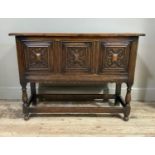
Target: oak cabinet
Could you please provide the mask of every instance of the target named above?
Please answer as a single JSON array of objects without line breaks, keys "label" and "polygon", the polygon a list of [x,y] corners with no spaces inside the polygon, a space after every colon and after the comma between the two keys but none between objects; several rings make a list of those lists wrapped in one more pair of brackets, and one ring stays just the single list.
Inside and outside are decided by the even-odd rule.
[{"label": "oak cabinet", "polygon": [[[131,88],[133,84],[136,59],[138,42],[139,36],[144,36],[144,34],[136,33],[79,33],[81,34],[73,33],[10,33],[10,35],[14,35],[16,39],[18,61],[20,81],[22,89],[23,110],[25,119],[29,118],[30,114],[37,113],[124,113],[124,120],[128,120],[130,112]],[[110,82],[114,82],[116,85],[116,89],[115,94],[40,94],[36,94],[36,82],[41,83],[50,83],[56,85],[66,84],[69,85],[92,85],[98,86]],[[114,99],[116,104],[114,107],[63,107],[37,107],[37,98],[41,98],[42,96],[50,98],[54,100],[81,100],[104,99]],[[121,98],[121,83],[127,83],[127,91],[125,99]],[[26,88],[28,82],[30,83],[31,89],[31,96],[28,100]],[[119,102],[123,106],[118,106]],[[31,106],[31,102],[35,106]]]}]

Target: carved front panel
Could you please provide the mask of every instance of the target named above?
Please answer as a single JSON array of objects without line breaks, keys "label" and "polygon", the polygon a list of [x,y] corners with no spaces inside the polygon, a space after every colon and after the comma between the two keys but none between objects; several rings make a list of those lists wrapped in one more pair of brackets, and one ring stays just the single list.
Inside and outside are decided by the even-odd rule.
[{"label": "carved front panel", "polygon": [[110,73],[127,73],[128,71],[127,72],[129,57],[130,43],[128,42],[118,42],[120,43],[114,42],[109,43],[105,42],[107,43],[101,43],[100,60],[101,60],[100,67],[100,72],[107,73],[105,72]]},{"label": "carved front panel", "polygon": [[51,49],[52,45],[51,42],[41,42],[43,43],[34,41],[32,42],[26,42],[24,43],[25,47],[24,48],[26,60],[26,67],[28,71],[35,70],[50,70],[50,54],[52,54],[52,47]]},{"label": "carved front panel", "polygon": [[62,45],[62,71],[65,72],[91,72],[92,66],[92,43],[88,42],[77,42],[79,43],[71,42],[63,42]]}]

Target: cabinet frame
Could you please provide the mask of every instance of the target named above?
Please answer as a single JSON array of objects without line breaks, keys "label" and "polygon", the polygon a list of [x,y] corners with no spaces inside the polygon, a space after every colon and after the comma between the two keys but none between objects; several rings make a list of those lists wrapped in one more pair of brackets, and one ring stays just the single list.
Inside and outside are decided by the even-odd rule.
[{"label": "cabinet frame", "polygon": [[[89,114],[96,113],[123,113],[124,115],[123,120],[128,121],[131,108],[130,104],[131,98],[131,90],[134,80],[134,76],[137,52],[139,36],[143,36],[146,34],[136,33],[66,33],[11,33],[8,35],[14,35],[16,38],[17,53],[19,72],[20,82],[22,89],[23,112],[25,120],[28,120],[31,114],[50,113],[50,114],[57,113],[65,113],[67,114],[74,113],[78,114],[83,113]],[[116,84],[116,90],[114,94],[104,93],[106,94],[37,94],[36,87],[36,83],[49,83],[55,85],[94,85],[96,86],[112,82]],[[107,107],[67,107],[64,106],[60,107],[57,106],[53,107],[38,107],[37,98],[41,99],[46,98],[52,100],[66,100],[88,100],[101,99],[106,100],[111,99],[115,99],[115,106]],[[121,83],[126,83],[127,87],[127,91],[124,100],[121,96]],[[28,97],[26,88],[28,83],[30,83],[31,91],[31,96]],[[36,50],[36,57],[29,57],[26,52],[34,51]],[[39,64],[39,60],[49,61],[46,63]],[[37,55],[40,55],[47,52],[48,54],[41,57]],[[38,62],[33,64],[33,60]],[[31,47],[35,49],[30,50]],[[29,61],[31,65],[28,66]]]}]

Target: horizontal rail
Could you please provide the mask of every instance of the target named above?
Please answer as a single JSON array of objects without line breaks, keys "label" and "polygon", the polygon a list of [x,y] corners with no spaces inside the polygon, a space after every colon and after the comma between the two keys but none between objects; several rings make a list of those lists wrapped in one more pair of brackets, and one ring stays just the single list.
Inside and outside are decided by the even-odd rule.
[{"label": "horizontal rail", "polygon": [[79,101],[88,100],[88,101],[96,99],[115,99],[116,97],[116,95],[114,94],[39,94],[36,96],[42,100],[44,100],[48,99],[46,100],[65,101],[63,100],[72,101]]},{"label": "horizontal rail", "polygon": [[124,109],[121,107],[32,107],[28,108],[30,113],[124,113]]}]

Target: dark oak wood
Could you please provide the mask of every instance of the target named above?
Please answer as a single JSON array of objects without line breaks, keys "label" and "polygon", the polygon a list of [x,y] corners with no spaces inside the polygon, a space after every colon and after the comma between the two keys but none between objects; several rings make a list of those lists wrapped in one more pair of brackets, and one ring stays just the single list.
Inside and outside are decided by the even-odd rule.
[{"label": "dark oak wood", "polygon": [[[19,70],[20,82],[22,89],[23,111],[25,120],[28,120],[31,113],[124,113],[124,121],[128,121],[131,108],[130,104],[131,98],[131,90],[134,80],[134,76],[137,52],[139,36],[146,36],[142,33],[9,33],[10,36],[14,35],[16,38],[17,53]],[[116,83],[116,89],[115,94],[44,94],[36,94],[36,82],[41,83],[49,83],[55,85],[95,85],[96,87],[110,82]],[[37,107],[37,98],[41,99],[60,100],[83,100],[106,99],[115,99],[115,107],[64,107],[41,107]],[[126,82],[127,90],[125,101],[121,96],[121,84]],[[28,99],[26,87],[28,83],[30,83],[31,93],[31,97]],[[31,103],[36,106],[31,106]],[[119,102],[122,106],[120,108]]]},{"label": "dark oak wood", "polygon": [[31,113],[43,113],[41,114],[46,113],[124,113],[124,109],[120,107],[39,107],[33,108],[35,107],[30,107],[29,109]]},{"label": "dark oak wood", "polygon": [[81,36],[79,37],[83,36],[87,37],[90,36],[94,36],[96,37],[101,36],[105,37],[105,36],[109,37],[110,36],[122,36],[120,37],[124,36],[128,36],[126,37],[131,36],[145,36],[145,34],[143,33],[9,33],[10,36],[13,36],[11,35],[16,36],[38,36],[42,37],[43,36],[48,36],[46,37],[50,36],[54,37],[56,36],[60,37],[69,36],[69,37],[76,36]]},{"label": "dark oak wood", "polygon": [[37,97],[43,99],[43,100],[45,99],[57,101],[65,101],[63,100],[68,101],[86,101],[84,100],[90,101],[96,99],[115,99],[116,97],[116,95],[114,94],[41,94],[37,95]]},{"label": "dark oak wood", "polygon": [[36,105],[37,101],[35,100],[37,99],[36,96],[36,84],[31,82],[30,85],[31,91],[32,101],[33,105]]},{"label": "dark oak wood", "polygon": [[120,100],[119,99],[120,95],[121,97],[121,83],[116,83],[116,88],[115,92],[116,96],[115,101],[115,105],[119,105]]}]

